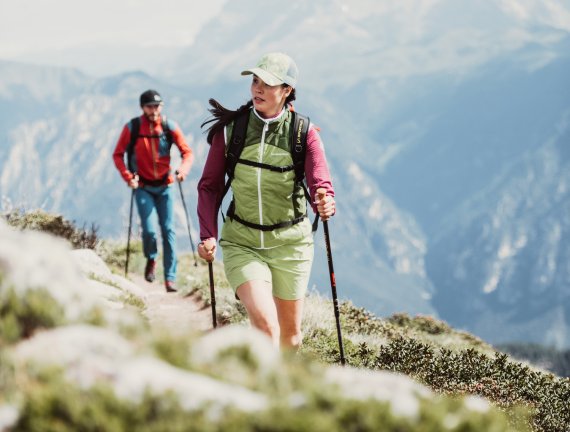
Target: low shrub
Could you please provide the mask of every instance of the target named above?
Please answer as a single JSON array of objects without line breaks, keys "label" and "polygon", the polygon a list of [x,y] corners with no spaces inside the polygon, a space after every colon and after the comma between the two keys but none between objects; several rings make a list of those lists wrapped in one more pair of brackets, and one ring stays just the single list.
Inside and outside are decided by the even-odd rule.
[{"label": "low shrub", "polygon": [[[44,289],[29,290],[22,299],[12,287],[2,287],[2,292],[0,296],[0,346],[13,343],[23,338],[28,338],[37,330],[43,328],[54,328],[64,323],[64,308]],[[0,285],[2,285],[2,278],[0,274]]]},{"label": "low shrub", "polygon": [[[492,357],[473,348],[453,351],[445,348],[437,348],[413,338],[398,335],[386,344],[378,347],[366,343],[354,344],[347,337],[343,339],[346,359],[349,365],[381,370],[387,370],[405,374],[427,385],[437,392],[452,395],[463,395],[470,394],[482,396],[499,407],[513,409],[520,405],[528,407],[533,413],[530,426],[536,431],[544,432],[565,431],[570,430],[570,410],[567,405],[570,398],[570,379],[560,379],[551,374],[531,370],[528,366],[510,360],[506,354],[496,352]],[[339,363],[339,351],[336,332],[329,330],[316,330],[305,336],[302,352],[327,363]],[[374,328],[379,323],[372,320]]]},{"label": "low shrub", "polygon": [[14,227],[24,230],[33,230],[45,232],[68,240],[74,249],[95,249],[99,242],[97,234],[98,228],[94,223],[88,231],[85,227],[78,229],[73,222],[66,220],[60,215],[55,215],[39,210],[28,212],[21,210],[14,210],[3,215],[8,224]]}]

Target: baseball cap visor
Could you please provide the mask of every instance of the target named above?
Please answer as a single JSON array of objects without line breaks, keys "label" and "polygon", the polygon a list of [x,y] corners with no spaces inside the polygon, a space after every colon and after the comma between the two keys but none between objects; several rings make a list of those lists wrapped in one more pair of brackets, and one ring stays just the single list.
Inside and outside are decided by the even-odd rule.
[{"label": "baseball cap visor", "polygon": [[275,75],[263,69],[257,67],[251,69],[245,70],[241,72],[241,75],[247,75],[254,74],[259,77],[262,81],[271,86],[281,85],[286,82]]}]

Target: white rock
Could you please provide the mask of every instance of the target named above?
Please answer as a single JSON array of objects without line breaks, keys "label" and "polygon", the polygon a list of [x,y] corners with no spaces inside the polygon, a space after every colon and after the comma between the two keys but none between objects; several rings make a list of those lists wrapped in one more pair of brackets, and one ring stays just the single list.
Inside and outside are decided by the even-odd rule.
[{"label": "white rock", "polygon": [[481,413],[485,413],[489,411],[491,407],[488,401],[481,397],[469,395],[464,398],[464,404],[469,410]]},{"label": "white rock", "polygon": [[107,299],[115,299],[121,297],[124,293],[116,287],[94,280],[89,280],[87,285],[91,291],[96,294],[100,297]]},{"label": "white rock", "polygon": [[14,350],[14,357],[21,361],[30,361],[45,365],[58,365],[62,367],[68,378],[84,388],[91,387],[98,379],[112,379],[117,372],[117,365],[133,357],[134,351],[131,343],[113,331],[104,328],[81,324],[61,327],[53,330],[40,332],[30,339],[20,342]]},{"label": "white rock", "polygon": [[78,249],[72,251],[72,254],[81,271],[87,275],[92,274],[101,279],[108,279],[111,277],[112,273],[108,267],[100,257],[91,249]]},{"label": "white rock", "polygon": [[71,251],[75,261],[81,270],[86,276],[95,278],[100,281],[117,287],[126,293],[129,293],[139,298],[144,299],[146,298],[146,294],[142,288],[125,278],[121,276],[112,273],[101,257],[96,254],[92,249],[78,249],[78,250]]},{"label": "white rock", "polygon": [[112,284],[118,286],[120,289],[137,297],[144,301],[147,297],[147,293],[140,287],[131,281],[121,276],[114,274],[113,273],[108,281]]},{"label": "white rock", "polygon": [[[125,291],[143,299],[145,295],[142,289],[123,278],[113,275],[102,260],[92,250],[71,251],[69,244],[61,239],[45,233],[33,231],[20,231],[8,226],[4,221],[0,220],[0,272],[3,276],[0,286],[0,305],[2,301],[2,294],[8,292],[8,288],[13,288],[18,296],[23,297],[31,290],[45,289],[54,300],[63,307],[66,320],[73,322],[84,321],[89,312],[96,308],[102,311],[104,319],[111,325],[119,326],[140,324],[144,320],[132,311],[124,312],[124,305],[116,300]],[[109,285],[88,279],[83,271],[88,275],[101,275],[101,279],[109,281]]]},{"label": "white rock", "polygon": [[228,325],[207,334],[196,341],[192,347],[192,361],[198,364],[210,364],[217,359],[219,354],[228,348],[240,346],[247,346],[259,365],[259,373],[267,373],[272,371],[279,367],[281,358],[279,351],[274,347],[270,338],[265,334],[254,328],[246,327],[242,325]]},{"label": "white rock", "polygon": [[19,417],[19,412],[16,406],[9,404],[0,405],[0,431],[2,432],[6,431],[10,431],[17,421]]},{"label": "white rock", "polygon": [[74,264],[69,245],[63,240],[44,233],[32,231],[22,232],[8,226],[4,221],[0,219],[0,271],[4,278],[0,287],[0,296],[9,287],[15,289],[17,295],[24,296],[28,290],[46,289],[57,302],[64,307],[66,318],[72,320],[78,320],[89,310],[95,306],[101,304],[100,297],[86,289],[87,280],[78,267]]},{"label": "white rock", "polygon": [[330,366],[325,373],[325,381],[339,386],[342,395],[348,398],[361,400],[372,399],[389,402],[394,415],[416,418],[419,414],[420,399],[432,397],[432,392],[426,387],[414,381],[405,375],[384,371],[375,371],[337,366]]},{"label": "white rock", "polygon": [[209,377],[180,369],[154,358],[146,357],[133,360],[122,366],[115,383],[116,392],[118,396],[133,401],[140,401],[148,389],[154,394],[162,394],[168,391],[174,391],[178,396],[182,407],[187,410],[195,410],[207,404],[213,404],[222,407],[232,406],[243,411],[258,411],[266,408],[268,404],[265,396],[236,385],[227,384]]},{"label": "white rock", "polygon": [[236,385],[227,384],[212,378],[177,368],[163,361],[137,352],[132,343],[119,335],[107,329],[85,325],[73,325],[39,333],[30,339],[19,343],[13,351],[13,356],[21,366],[27,362],[40,365],[61,367],[67,378],[83,388],[88,388],[97,382],[105,381],[114,388],[117,396],[135,402],[139,402],[147,389],[158,396],[169,390],[177,395],[182,406],[189,410],[200,408],[206,404],[215,412],[224,407],[231,406],[244,411],[254,411],[266,408],[268,404],[265,396]]}]

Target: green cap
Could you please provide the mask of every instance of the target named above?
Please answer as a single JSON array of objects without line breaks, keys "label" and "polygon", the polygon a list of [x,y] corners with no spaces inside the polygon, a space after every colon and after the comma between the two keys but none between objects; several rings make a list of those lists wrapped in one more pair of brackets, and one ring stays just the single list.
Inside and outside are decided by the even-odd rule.
[{"label": "green cap", "polygon": [[284,83],[294,88],[295,88],[298,77],[298,69],[294,61],[286,54],[278,52],[274,52],[263,55],[256,65],[256,67],[242,71],[240,75],[247,75],[254,74],[256,75],[267,84],[271,86],[279,85]]}]

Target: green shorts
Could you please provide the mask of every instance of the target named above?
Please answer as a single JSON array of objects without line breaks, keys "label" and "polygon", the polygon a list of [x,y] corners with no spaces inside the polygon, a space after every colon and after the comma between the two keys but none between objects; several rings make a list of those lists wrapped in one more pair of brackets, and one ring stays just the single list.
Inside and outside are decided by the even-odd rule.
[{"label": "green shorts", "polygon": [[235,293],[239,286],[248,281],[255,280],[262,280],[271,284],[273,296],[285,300],[295,300],[305,297],[314,254],[313,239],[310,235],[300,243],[288,244],[268,249],[256,249],[243,246],[221,239],[220,246],[222,250],[224,266],[227,279]]}]

